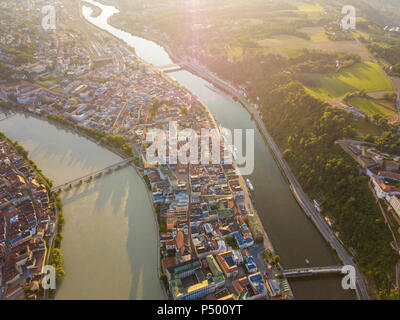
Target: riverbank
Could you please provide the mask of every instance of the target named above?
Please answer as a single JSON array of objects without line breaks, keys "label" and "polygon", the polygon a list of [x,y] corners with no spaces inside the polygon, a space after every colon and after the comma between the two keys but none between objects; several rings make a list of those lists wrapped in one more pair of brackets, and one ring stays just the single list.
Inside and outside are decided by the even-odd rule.
[{"label": "riverbank", "polygon": [[168,299],[168,295],[161,277],[162,277],[163,273],[161,269],[161,256],[160,235],[160,225],[158,219],[158,215],[155,208],[153,195],[146,182],[144,178],[144,174],[143,174],[135,167],[136,170],[142,181],[145,186],[149,200],[152,204],[151,206],[153,211],[154,217],[158,232],[157,250],[158,254],[157,258],[158,264],[157,268],[158,272],[158,275],[162,289],[163,289],[163,293],[166,299]]}]

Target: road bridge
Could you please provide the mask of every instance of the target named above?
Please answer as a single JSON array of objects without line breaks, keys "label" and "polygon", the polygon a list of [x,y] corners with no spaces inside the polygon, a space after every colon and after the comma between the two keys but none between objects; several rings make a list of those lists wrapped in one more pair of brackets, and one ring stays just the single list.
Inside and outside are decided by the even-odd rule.
[{"label": "road bridge", "polygon": [[179,64],[176,63],[176,64],[173,63],[171,64],[160,66],[157,67],[157,68],[162,70],[167,69],[169,69],[175,67],[179,67]]},{"label": "road bridge", "polygon": [[170,69],[165,70],[162,72],[166,73],[170,73],[179,71],[183,70],[181,66],[180,68],[178,65],[178,67]]},{"label": "road bridge", "polygon": [[120,162],[114,164],[103,169],[99,170],[78,178],[74,179],[63,184],[52,188],[52,191],[58,193],[66,189],[71,188],[75,185],[85,182],[88,182],[97,177],[105,173],[109,172],[113,170],[117,170],[125,166],[134,161],[134,160],[133,156],[132,158],[128,158]]},{"label": "road bridge", "polygon": [[157,67],[157,68],[165,73],[169,73],[178,71],[182,70],[183,63],[178,63],[174,64],[170,64],[162,66]]}]

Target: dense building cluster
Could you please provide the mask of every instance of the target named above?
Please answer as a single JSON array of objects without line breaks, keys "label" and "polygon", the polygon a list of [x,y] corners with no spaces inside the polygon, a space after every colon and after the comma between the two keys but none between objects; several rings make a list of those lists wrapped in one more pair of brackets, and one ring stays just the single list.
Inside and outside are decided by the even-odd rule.
[{"label": "dense building cluster", "polygon": [[27,284],[33,292],[39,289],[39,284],[46,261],[48,250],[46,242],[54,236],[56,225],[56,218],[55,211],[51,208],[49,196],[47,190],[37,174],[15,150],[11,143],[0,137],[0,291],[4,298],[11,298],[21,293]]},{"label": "dense building cluster", "polygon": [[[150,144],[158,143],[160,147],[164,146],[166,155],[171,155],[174,148],[163,139],[148,139],[148,131],[155,127],[169,132],[172,121],[176,122],[178,131],[191,127],[199,137],[203,128],[218,129],[212,117],[201,104],[170,107],[167,103],[160,103],[155,114],[149,108],[143,117],[150,126],[144,126],[135,140],[136,148],[142,155],[142,162],[159,220],[160,228],[160,243],[162,258],[162,265],[169,291],[174,299],[240,299],[247,300],[272,298],[277,299],[291,299],[293,295],[286,279],[278,277],[277,265],[268,262],[264,239],[264,233],[255,211],[249,186],[244,180],[236,168],[234,152],[230,152],[222,137],[218,136],[220,140],[220,164],[207,163],[203,162],[184,164],[180,161],[173,163],[169,157],[167,164],[151,163],[147,161],[146,153]],[[179,139],[177,146],[178,150],[191,140],[187,139]],[[213,149],[211,136],[208,136],[209,145],[208,151]],[[200,159],[202,151],[200,144],[197,151]]]}]

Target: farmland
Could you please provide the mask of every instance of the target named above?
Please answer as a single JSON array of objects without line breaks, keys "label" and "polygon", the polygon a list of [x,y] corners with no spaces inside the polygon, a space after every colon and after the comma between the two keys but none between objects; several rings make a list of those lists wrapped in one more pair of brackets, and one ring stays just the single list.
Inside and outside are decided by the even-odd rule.
[{"label": "farmland", "polygon": [[332,41],[327,38],[323,27],[307,27],[299,30],[310,36],[310,40],[303,39],[295,36],[287,35],[283,34],[259,40],[257,43],[264,48],[271,48],[285,54],[304,48],[329,51],[334,52],[352,53],[360,55],[362,61],[366,61],[370,60],[370,54],[366,48],[355,40],[350,40]]},{"label": "farmland", "polygon": [[392,85],[385,75],[380,69],[378,65],[372,62],[361,62],[363,63],[358,63],[335,74],[311,74],[307,75],[314,81],[315,86],[312,88],[308,88],[310,92],[319,97],[326,99],[340,97],[349,92],[353,92],[363,90],[367,92],[387,91],[392,90]]},{"label": "farmland", "polygon": [[392,117],[395,113],[394,112],[384,108],[373,102],[365,99],[355,99],[351,101],[351,105],[372,116],[376,114],[378,114],[382,116]]}]

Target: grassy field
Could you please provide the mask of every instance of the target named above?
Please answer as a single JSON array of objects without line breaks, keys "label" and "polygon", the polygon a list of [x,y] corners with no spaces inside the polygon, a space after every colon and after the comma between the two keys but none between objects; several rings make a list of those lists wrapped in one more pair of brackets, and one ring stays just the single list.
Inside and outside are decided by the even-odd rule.
[{"label": "grassy field", "polygon": [[235,61],[239,61],[242,60],[243,50],[241,47],[233,47],[235,48],[231,48],[227,53],[228,59]]},{"label": "grassy field", "polygon": [[323,9],[320,4],[300,4],[302,5],[298,5],[297,8],[299,11],[307,13],[322,13],[323,11]]},{"label": "grassy field", "polygon": [[263,47],[276,48],[285,48],[300,49],[309,47],[309,41],[300,38],[295,36],[289,35],[283,35],[285,34],[281,35],[274,36],[270,38],[266,38],[258,41],[258,44]]},{"label": "grassy field", "polygon": [[263,39],[257,41],[260,46],[264,48],[270,48],[290,56],[296,55],[294,52],[303,48],[307,48],[313,50],[321,50],[335,52],[353,53],[360,55],[362,61],[366,61],[370,60],[370,55],[367,49],[354,40],[331,41],[327,37],[323,27],[306,27],[299,30],[306,33],[310,36],[310,40],[306,40],[292,35],[278,35]]},{"label": "grassy field", "polygon": [[384,101],[379,101],[379,103],[394,111],[395,112],[397,112],[397,108],[395,103],[390,101],[382,100]]},{"label": "grassy field", "polygon": [[326,42],[330,41],[325,32],[325,30],[323,27],[319,26],[315,27],[309,27],[303,28],[300,30],[306,33],[310,36],[311,41],[315,43]]},{"label": "grassy field", "polygon": [[355,128],[360,138],[364,137],[368,134],[373,134],[371,135],[377,136],[381,135],[384,131],[383,129],[372,123],[364,119],[358,120],[352,119],[350,120],[352,128]]},{"label": "grassy field", "polygon": [[372,115],[378,114],[382,116],[389,117],[390,117],[394,116],[394,112],[386,109],[370,101],[363,99],[354,99],[351,101],[351,105],[359,109],[368,114],[374,116]]},{"label": "grassy field", "polygon": [[325,74],[309,74],[309,77],[313,79],[315,86],[314,88],[308,88],[310,93],[323,99],[327,99],[341,97],[348,93],[362,90],[369,92],[392,90],[391,83],[380,69],[377,64],[370,62],[361,62],[363,63],[358,63],[351,67],[341,71],[339,73],[327,75]]}]

